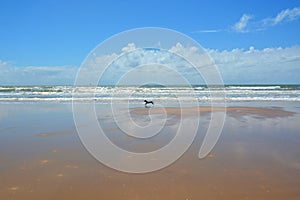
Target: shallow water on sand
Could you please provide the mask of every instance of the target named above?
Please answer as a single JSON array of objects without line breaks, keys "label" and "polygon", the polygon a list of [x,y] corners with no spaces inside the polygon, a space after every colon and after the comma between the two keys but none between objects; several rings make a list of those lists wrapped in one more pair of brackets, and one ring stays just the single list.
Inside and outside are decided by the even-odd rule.
[{"label": "shallow water on sand", "polygon": [[[210,119],[209,112],[200,116],[200,125],[195,141],[189,149],[181,158],[171,165],[161,170],[145,174],[129,174],[116,171],[105,166],[93,158],[85,149],[81,143],[74,125],[71,104],[0,104],[0,199],[73,199],[191,199],[298,199],[300,195],[300,133],[300,107],[295,103],[278,102],[271,105],[253,104],[253,106],[268,107],[276,110],[281,109],[294,112],[290,115],[265,115],[261,112],[228,112],[222,134],[217,144],[211,153],[204,159],[198,159],[198,153]],[[109,106],[105,105],[97,105],[98,120],[108,137],[116,144],[123,148],[133,151],[146,152],[160,148],[175,136],[173,131],[178,124],[179,118],[174,113],[168,116],[166,123],[160,134],[147,140],[138,140],[122,133],[108,112]],[[147,115],[133,113],[132,117],[140,124],[147,123]]]}]

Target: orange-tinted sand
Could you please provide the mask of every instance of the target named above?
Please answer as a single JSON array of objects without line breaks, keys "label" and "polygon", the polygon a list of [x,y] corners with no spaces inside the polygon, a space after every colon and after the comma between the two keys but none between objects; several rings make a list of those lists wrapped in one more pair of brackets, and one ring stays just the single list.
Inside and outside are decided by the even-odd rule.
[{"label": "orange-tinted sand", "polygon": [[[223,132],[218,143],[210,154],[205,159],[199,160],[197,156],[203,137],[201,130],[192,146],[178,161],[166,168],[153,173],[143,174],[127,174],[113,170],[101,164],[92,157],[81,144],[74,128],[70,123],[70,128],[57,131],[45,130],[35,133],[36,127],[31,125],[26,126],[22,125],[15,129],[1,129],[0,138],[1,142],[0,151],[0,199],[31,200],[41,199],[45,200],[62,199],[67,200],[92,199],[152,199],[174,200],[199,199],[300,199],[300,160],[299,156],[300,150],[300,137],[297,131],[300,129],[298,112],[292,112],[279,108],[230,107],[226,109],[228,114]],[[178,108],[166,108],[168,114],[177,116],[181,112],[188,115],[198,112],[207,113],[214,111],[224,112],[223,108],[198,107],[200,108],[186,108],[182,111]],[[131,111],[137,115],[144,115],[148,114],[149,109],[137,108]],[[151,114],[161,114],[161,109],[151,108]],[[116,134],[116,130],[109,126],[110,134]],[[22,131],[28,134],[22,135]],[[45,113],[45,120],[48,120]],[[59,121],[51,121],[55,123]]]}]

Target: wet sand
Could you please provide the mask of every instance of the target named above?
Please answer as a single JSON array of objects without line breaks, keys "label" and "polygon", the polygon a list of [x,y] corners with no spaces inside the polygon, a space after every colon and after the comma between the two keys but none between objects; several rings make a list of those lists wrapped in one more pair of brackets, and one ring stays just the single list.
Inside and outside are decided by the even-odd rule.
[{"label": "wet sand", "polygon": [[208,113],[213,112],[227,112],[227,114],[235,115],[238,117],[242,115],[255,115],[259,117],[285,117],[292,116],[295,114],[294,112],[282,110],[282,109],[277,107],[269,108],[247,107],[209,107],[201,106],[203,107],[191,107],[183,108],[173,107],[157,108],[155,107],[146,109],[142,108],[138,108],[132,109],[132,113],[137,114],[145,115],[154,114],[162,114],[165,112],[169,115],[178,115],[176,116],[182,115],[186,116],[187,115],[194,115],[199,114],[199,115]]},{"label": "wet sand", "polygon": [[[181,112],[186,117],[194,117],[195,113],[200,112],[200,127],[194,142],[187,152],[173,164],[161,170],[145,174],[129,174],[116,171],[105,166],[97,161],[85,150],[80,141],[75,129],[70,105],[48,104],[21,105],[0,105],[0,199],[47,199],[168,199],[172,200],[183,199],[299,199],[300,195],[300,133],[300,109],[294,104],[281,103],[275,107],[266,106],[258,107],[232,106],[227,108],[227,115],[225,124],[221,137],[212,152],[204,159],[198,160],[198,154],[205,132],[209,123],[211,112],[225,112],[222,108],[211,109],[210,107],[188,108],[181,110],[177,108],[165,108],[170,117],[166,126],[173,126]],[[103,105],[98,107],[99,115],[99,121],[103,126],[105,131],[115,142],[133,149],[142,151],[160,147],[171,138],[165,137],[154,138],[147,143],[140,143],[126,135],[119,138],[120,131],[106,112],[107,107]],[[161,115],[161,110],[154,107],[150,110],[141,107],[131,109],[132,116],[141,119],[150,113],[157,116]],[[163,133],[168,133],[169,129],[165,129]]]}]

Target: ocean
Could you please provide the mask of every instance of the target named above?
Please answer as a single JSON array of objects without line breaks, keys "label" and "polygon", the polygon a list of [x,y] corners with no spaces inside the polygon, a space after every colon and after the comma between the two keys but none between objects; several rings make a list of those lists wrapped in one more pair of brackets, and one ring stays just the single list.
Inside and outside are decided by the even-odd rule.
[{"label": "ocean", "polygon": [[163,104],[178,101],[178,97],[185,99],[187,103],[191,99],[196,99],[200,102],[209,102],[218,94],[225,93],[225,98],[226,102],[240,102],[263,101],[279,101],[300,102],[300,85],[231,85],[208,87],[204,85],[194,85],[190,87],[184,86],[173,86],[147,85],[145,86],[63,86],[0,86],[0,103],[42,103],[64,103],[77,102],[82,103],[89,102],[93,102],[101,104],[106,104],[115,100],[119,103],[125,102],[131,104],[137,104],[143,102],[144,99],[151,100],[155,100],[155,102]]}]

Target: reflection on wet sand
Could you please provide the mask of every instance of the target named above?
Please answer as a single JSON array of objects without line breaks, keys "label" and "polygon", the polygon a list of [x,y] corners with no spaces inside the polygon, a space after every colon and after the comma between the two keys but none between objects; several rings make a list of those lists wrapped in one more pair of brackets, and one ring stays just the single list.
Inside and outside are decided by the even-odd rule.
[{"label": "reflection on wet sand", "polygon": [[[218,143],[210,154],[205,159],[199,160],[197,156],[203,137],[203,132],[207,127],[208,116],[203,118],[195,141],[188,151],[177,161],[168,167],[153,173],[143,174],[128,174],[119,172],[106,167],[94,159],[84,148],[74,130],[73,124],[69,123],[70,129],[65,131],[52,130],[50,126],[45,129],[48,123],[46,114],[40,127],[22,126],[12,129],[8,129],[0,134],[0,199],[15,199],[19,200],[52,199],[153,199],[289,199],[297,199],[300,195],[300,167],[299,148],[300,140],[299,109],[294,112],[287,111],[283,108],[258,108],[236,107],[227,109],[228,114],[223,132]],[[107,120],[104,125],[109,134],[119,135],[120,130],[116,129],[111,121]],[[168,114],[176,116],[166,126],[174,126],[179,109],[175,108],[167,108]],[[191,112],[211,112],[211,108],[190,108],[183,111],[189,113],[186,117],[191,117]],[[148,111],[142,108],[132,110],[134,117],[146,115]],[[121,137],[115,136],[114,140],[125,140],[127,136]],[[159,114],[160,111],[153,108],[150,114]],[[134,141],[134,139],[128,139],[120,143],[124,145],[129,141]],[[149,149],[141,144],[136,149]],[[166,129],[165,134],[172,129]],[[19,114],[24,115],[21,109]],[[128,142],[129,146],[135,144]],[[162,139],[162,143],[168,141]],[[65,112],[64,107],[61,112]],[[57,119],[61,115],[57,114]]]},{"label": "reflection on wet sand", "polygon": [[246,107],[229,107],[225,108],[221,107],[198,107],[184,108],[170,107],[162,108],[158,108],[153,108],[148,109],[142,108],[138,108],[132,109],[132,113],[144,115],[153,114],[162,114],[165,112],[170,115],[194,115],[199,113],[200,114],[214,112],[227,112],[227,114],[239,117],[239,116],[244,115],[251,115],[270,118],[271,117],[285,117],[292,116],[296,113],[290,111],[286,111],[281,108],[268,108]]}]

